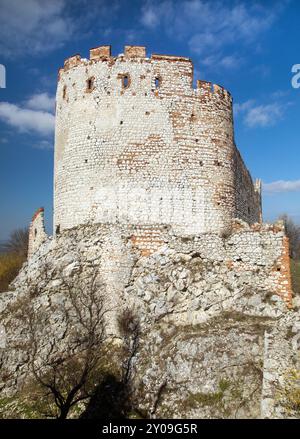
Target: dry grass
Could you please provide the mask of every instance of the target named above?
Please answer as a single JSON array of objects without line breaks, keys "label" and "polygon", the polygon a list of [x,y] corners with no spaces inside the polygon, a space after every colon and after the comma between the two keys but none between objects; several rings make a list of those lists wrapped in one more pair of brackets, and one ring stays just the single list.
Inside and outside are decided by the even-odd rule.
[{"label": "dry grass", "polygon": [[295,294],[299,294],[300,296],[300,260],[295,260],[291,259],[291,270],[292,280],[293,290]]},{"label": "dry grass", "polygon": [[25,261],[25,256],[19,254],[13,253],[5,253],[0,255],[0,292],[4,292],[9,290],[9,285],[17,275],[22,265]]}]

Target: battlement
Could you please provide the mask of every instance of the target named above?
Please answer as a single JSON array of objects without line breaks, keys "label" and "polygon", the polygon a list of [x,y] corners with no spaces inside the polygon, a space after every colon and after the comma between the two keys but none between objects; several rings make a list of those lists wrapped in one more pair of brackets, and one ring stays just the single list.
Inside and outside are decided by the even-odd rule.
[{"label": "battlement", "polygon": [[[125,45],[124,52],[116,56],[112,56],[111,45],[104,45],[90,49],[89,59],[83,58],[78,54],[72,56],[66,59],[64,63],[64,67],[59,69],[59,73],[58,78],[61,79],[64,73],[68,73],[73,69],[80,66],[91,67],[96,63],[105,63],[110,68],[120,62],[124,70],[124,75],[132,69],[131,63],[148,64],[153,65],[157,71],[157,77],[163,82],[162,73],[158,71],[162,69],[163,73],[169,76],[168,81],[178,81],[179,76],[184,76],[188,77],[188,87],[194,94],[202,99],[211,99],[224,100],[224,102],[232,103],[231,93],[221,86],[204,80],[196,80],[197,84],[195,90],[193,87],[193,64],[191,58],[174,55],[158,54],[154,53],[149,57],[146,56],[146,46],[133,46]],[[174,69],[178,66],[178,71]],[[128,61],[130,64],[127,66]]]},{"label": "battlement", "polygon": [[111,45],[103,45],[90,49],[89,60],[85,58],[81,58],[79,54],[74,55],[70,57],[65,60],[63,70],[66,71],[80,64],[85,64],[88,62],[104,61],[104,60],[108,61],[115,60],[123,58],[130,59],[142,60],[146,61],[153,60],[157,61],[178,62],[187,62],[192,63],[190,58],[172,55],[156,54],[152,54],[150,58],[147,58],[146,53],[146,46],[136,46],[128,45],[124,46],[124,53],[120,54],[117,56],[112,56],[111,49]]},{"label": "battlement", "polygon": [[145,58],[146,56],[146,47],[142,46],[125,46],[124,51],[124,53],[125,57],[130,58]]},{"label": "battlement", "polygon": [[111,56],[111,46],[109,45],[104,45],[106,46],[101,46],[94,48],[90,49],[90,60],[92,60],[96,61],[102,59],[110,58]]},{"label": "battlement", "polygon": [[209,97],[218,97],[218,98],[227,100],[228,102],[232,102],[232,97],[229,91],[227,90],[223,87],[217,84],[213,84],[212,82],[201,80],[197,80],[197,91],[199,92],[200,96]]}]

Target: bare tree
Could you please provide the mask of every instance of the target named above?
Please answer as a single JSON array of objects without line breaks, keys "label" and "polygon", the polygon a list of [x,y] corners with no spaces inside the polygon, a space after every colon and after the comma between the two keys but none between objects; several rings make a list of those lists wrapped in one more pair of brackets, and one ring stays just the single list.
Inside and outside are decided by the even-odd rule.
[{"label": "bare tree", "polygon": [[290,245],[290,255],[293,259],[297,259],[300,258],[300,225],[295,224],[294,222],[288,215],[284,214],[278,218],[284,222],[286,234],[289,239]]},{"label": "bare tree", "polygon": [[[66,419],[72,407],[80,402],[90,398],[94,391],[96,385],[101,379],[106,358],[105,345],[107,339],[104,316],[106,312],[103,296],[104,286],[98,279],[97,273],[87,273],[83,280],[77,276],[72,280],[63,280],[63,285],[60,287],[66,300],[61,305],[53,305],[42,312],[33,300],[27,299],[23,307],[21,317],[26,324],[28,337],[26,348],[29,354],[29,366],[32,378],[29,382],[33,396],[35,394],[39,409],[44,415],[61,419]],[[59,328],[63,334],[60,338],[57,332]],[[53,325],[53,315],[57,321]],[[43,401],[43,409],[40,403],[41,397]]]},{"label": "bare tree", "polygon": [[122,381],[126,387],[132,378],[133,370],[133,362],[139,349],[141,332],[141,328],[139,320],[135,314],[131,309],[126,309],[118,316],[118,325],[120,334],[123,338],[123,351],[122,374]]},{"label": "bare tree", "polygon": [[154,389],[152,396],[152,403],[146,410],[145,405],[145,395],[143,385],[138,386],[134,383],[135,373],[137,370],[137,365],[136,363],[138,355],[141,351],[141,339],[143,335],[141,325],[137,314],[130,309],[126,309],[119,315],[118,322],[119,332],[123,339],[122,383],[125,394],[124,400],[127,402],[127,411],[142,418],[155,418],[162,399],[162,396],[167,386],[167,380],[162,377],[161,382],[157,389]]},{"label": "bare tree", "polygon": [[28,247],[28,241],[29,233],[27,228],[21,228],[13,231],[10,235],[9,239],[1,245],[1,252],[12,253],[22,256],[25,258],[27,257]]}]

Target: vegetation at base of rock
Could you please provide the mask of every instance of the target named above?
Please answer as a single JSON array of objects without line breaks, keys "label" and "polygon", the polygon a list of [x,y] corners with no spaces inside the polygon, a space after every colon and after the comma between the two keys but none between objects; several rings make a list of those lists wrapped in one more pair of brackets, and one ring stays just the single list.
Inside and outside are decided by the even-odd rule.
[{"label": "vegetation at base of rock", "polygon": [[225,379],[221,379],[219,383],[218,388],[216,392],[199,392],[195,394],[191,394],[188,399],[188,401],[191,405],[195,405],[196,404],[212,406],[221,404],[222,399],[224,398],[225,392],[227,390],[230,388],[230,381],[229,381]]},{"label": "vegetation at base of rock", "polygon": [[9,285],[14,279],[17,275],[21,268],[25,260],[24,256],[14,253],[5,253],[0,255],[0,293],[4,292],[9,290]]},{"label": "vegetation at base of rock", "polygon": [[289,243],[291,262],[291,267],[292,283],[293,291],[296,295],[300,293],[300,225],[296,224],[288,215],[284,214],[279,218],[284,222],[286,235],[289,239]]},{"label": "vegetation at base of rock", "polygon": [[0,251],[6,253],[10,253],[17,254],[26,258],[27,257],[28,247],[29,233],[27,228],[23,228],[25,229],[17,229],[11,232],[10,236],[9,236],[8,240],[1,245]]},{"label": "vegetation at base of rock", "polygon": [[245,391],[242,381],[236,380],[232,380],[228,378],[221,378],[218,383],[216,391],[212,392],[198,392],[194,394],[190,394],[185,403],[189,406],[196,408],[200,406],[209,408],[209,410],[213,415],[214,418],[237,418],[239,410],[248,404],[251,404],[252,401],[260,387],[260,378],[257,374],[257,382],[253,390],[246,395],[244,395]]},{"label": "vegetation at base of rock", "polygon": [[[248,270],[234,271],[231,265],[219,259],[204,257],[197,242],[182,243],[172,238],[171,244],[149,258],[140,258],[138,254],[122,253],[122,259],[116,258],[111,246],[111,232],[95,226],[61,233],[54,246],[49,240],[21,271],[8,294],[1,294],[0,363],[2,358],[0,385],[3,389],[3,396],[14,396],[13,401],[3,401],[2,417],[29,418],[45,417],[50,418],[61,416],[50,391],[49,395],[40,380],[49,385],[58,372],[57,389],[62,399],[67,399],[70,388],[78,379],[86,353],[81,348],[86,329],[81,330],[80,311],[85,323],[90,281],[94,271],[99,277],[99,297],[103,292],[108,312],[105,327],[111,336],[100,348],[101,356],[82,394],[79,390],[76,396],[88,397],[69,407],[67,418],[213,418],[252,418],[281,416],[281,406],[270,406],[262,389],[262,372],[266,371],[272,381],[272,389],[280,382],[287,367],[298,367],[294,361],[298,320],[295,309],[287,311],[284,304],[264,282],[273,266],[272,259],[262,259],[260,264]],[[32,360],[36,355],[30,351],[27,338],[31,333],[27,328],[28,319],[32,314],[32,307],[36,317],[31,320],[33,327],[40,326],[40,337],[30,337],[37,341],[44,370],[37,370],[38,381],[33,373]],[[266,338],[270,347],[268,365],[264,361]],[[187,401],[192,394],[197,394],[200,402]],[[76,348],[73,357],[69,355],[71,344]],[[223,243],[218,237],[216,246],[222,249]],[[282,230],[276,239],[282,243]],[[34,371],[40,364],[36,357]],[[48,362],[49,348],[52,352]]]},{"label": "vegetation at base of rock", "polygon": [[9,285],[14,279],[16,277],[27,257],[28,245],[28,229],[17,229],[11,233],[9,239],[1,245],[0,250],[0,293],[3,292],[8,291]]},{"label": "vegetation at base of rock", "polygon": [[285,228],[285,232],[287,236],[289,239],[290,255],[292,259],[299,260],[300,258],[300,225],[296,224],[288,215],[284,214],[279,218],[284,224]]},{"label": "vegetation at base of rock", "polygon": [[292,369],[287,372],[285,378],[285,382],[281,389],[278,392],[277,398],[285,409],[288,416],[295,418],[300,418],[300,369]]},{"label": "vegetation at base of rock", "polygon": [[296,295],[300,295],[300,260],[295,260],[291,259],[291,269],[292,281],[293,291]]}]

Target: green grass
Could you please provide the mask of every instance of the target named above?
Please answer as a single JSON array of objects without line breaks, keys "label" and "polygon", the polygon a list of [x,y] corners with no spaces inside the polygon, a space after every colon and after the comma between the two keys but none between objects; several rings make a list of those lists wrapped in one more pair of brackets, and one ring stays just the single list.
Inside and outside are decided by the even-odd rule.
[{"label": "green grass", "polygon": [[295,294],[299,294],[300,296],[300,260],[294,261],[296,260],[291,260],[291,270],[292,280],[293,290]]}]

